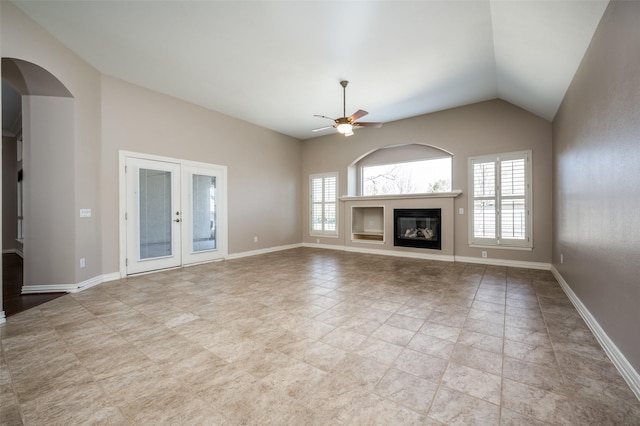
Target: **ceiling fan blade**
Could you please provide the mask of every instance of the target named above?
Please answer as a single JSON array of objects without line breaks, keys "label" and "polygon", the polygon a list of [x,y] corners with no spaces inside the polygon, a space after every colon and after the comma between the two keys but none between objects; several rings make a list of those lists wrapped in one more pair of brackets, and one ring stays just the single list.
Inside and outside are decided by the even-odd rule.
[{"label": "ceiling fan blade", "polygon": [[378,128],[382,127],[383,123],[377,122],[356,122],[351,124],[355,127],[367,127]]},{"label": "ceiling fan blade", "polygon": [[330,120],[335,121],[335,119],[333,118],[322,115],[314,115],[314,117],[329,119]]},{"label": "ceiling fan blade", "polygon": [[312,132],[316,132],[325,130],[330,129],[336,127],[334,126],[326,126],[324,127],[323,127],[312,129]]},{"label": "ceiling fan blade", "polygon": [[351,122],[355,121],[364,116],[368,114],[368,112],[363,110],[358,110],[348,118],[348,121]]}]

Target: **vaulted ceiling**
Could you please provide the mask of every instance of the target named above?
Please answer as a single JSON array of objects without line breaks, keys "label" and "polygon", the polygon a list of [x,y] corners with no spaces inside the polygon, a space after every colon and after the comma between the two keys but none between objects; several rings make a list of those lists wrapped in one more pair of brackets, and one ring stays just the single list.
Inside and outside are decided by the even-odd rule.
[{"label": "vaulted ceiling", "polygon": [[319,114],[336,118],[343,115],[341,79],[349,80],[346,103],[347,114],[363,108],[371,113],[361,120],[387,122],[496,98],[503,99],[548,120],[553,119],[607,5],[607,1],[588,0],[568,1],[485,0],[467,1],[167,1],[17,1],[13,3],[101,72],[303,140],[319,135],[310,130],[328,123],[312,115]]}]

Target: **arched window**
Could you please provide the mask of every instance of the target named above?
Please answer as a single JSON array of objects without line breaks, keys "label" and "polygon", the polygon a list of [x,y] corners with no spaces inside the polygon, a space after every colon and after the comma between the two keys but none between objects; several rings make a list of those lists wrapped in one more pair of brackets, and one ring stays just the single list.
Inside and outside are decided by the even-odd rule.
[{"label": "arched window", "polygon": [[378,149],[366,155],[353,164],[355,177],[357,181],[357,195],[365,196],[446,192],[450,192],[452,188],[452,155],[446,151],[430,146],[418,144],[407,144]]}]

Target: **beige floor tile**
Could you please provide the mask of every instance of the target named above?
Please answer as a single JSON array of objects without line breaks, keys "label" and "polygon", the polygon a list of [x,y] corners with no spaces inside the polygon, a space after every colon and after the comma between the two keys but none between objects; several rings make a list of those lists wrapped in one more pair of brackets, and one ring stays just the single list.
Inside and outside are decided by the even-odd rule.
[{"label": "beige floor tile", "polygon": [[504,407],[529,417],[551,423],[563,425],[572,425],[576,423],[574,417],[570,399],[568,397],[538,388],[513,381],[509,379],[504,379],[503,386],[503,405]]},{"label": "beige floor tile", "polygon": [[473,368],[497,375],[500,375],[502,371],[502,357],[497,355],[493,352],[468,346],[461,344],[457,344],[455,347],[451,357],[451,361]]},{"label": "beige floor tile", "polygon": [[503,338],[477,332],[466,329],[463,329],[456,343],[496,353],[497,354],[502,354],[503,350],[504,342]]},{"label": "beige floor tile", "polygon": [[425,334],[417,333],[407,345],[408,348],[417,351],[427,354],[436,356],[445,359],[449,358],[454,348],[455,344],[451,341],[442,339]]},{"label": "beige floor tile", "polygon": [[305,248],[252,256],[250,264],[243,258],[112,281],[11,316],[0,328],[0,424],[66,424],[349,425],[394,424],[445,425],[636,424],[640,414],[640,404],[549,271],[390,257]]},{"label": "beige floor tile", "polygon": [[489,373],[473,368],[451,362],[448,366],[444,374],[442,381],[442,385],[454,390],[461,392],[474,397],[479,398],[500,406],[502,380],[501,376]]},{"label": "beige floor tile", "polygon": [[423,413],[430,406],[438,386],[434,383],[405,372],[391,368],[374,389],[377,394],[409,408],[419,413]]},{"label": "beige floor tile", "polygon": [[499,406],[485,401],[445,387],[440,387],[427,416],[446,425],[499,425],[500,410]]},{"label": "beige floor tile", "polygon": [[568,395],[569,391],[569,387],[564,381],[560,369],[556,367],[549,367],[542,365],[528,362],[518,359],[507,357],[505,355],[503,366],[503,376],[508,379],[529,385],[551,392]]},{"label": "beige floor tile", "polygon": [[425,419],[423,415],[394,402],[375,395],[371,395],[362,402],[361,408],[355,414],[348,425],[358,426],[381,425],[379,426],[394,425],[422,425]]},{"label": "beige floor tile", "polygon": [[396,360],[394,364],[395,368],[422,378],[436,383],[439,382],[446,368],[447,361],[441,358],[430,355],[409,349],[405,349]]}]

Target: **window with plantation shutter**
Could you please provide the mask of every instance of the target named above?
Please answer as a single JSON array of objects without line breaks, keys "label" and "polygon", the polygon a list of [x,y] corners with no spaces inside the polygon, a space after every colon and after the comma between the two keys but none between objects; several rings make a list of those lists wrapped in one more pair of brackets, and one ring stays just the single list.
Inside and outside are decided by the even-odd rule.
[{"label": "window with plantation shutter", "polygon": [[337,179],[338,175],[336,171],[331,173],[315,174],[310,176],[310,234],[317,236],[337,236]]},{"label": "window with plantation shutter", "polygon": [[469,174],[470,178],[469,187],[472,191],[469,209],[470,213],[469,236],[469,245],[532,248],[531,227],[531,151],[522,151],[488,156],[474,157],[469,159]]}]

